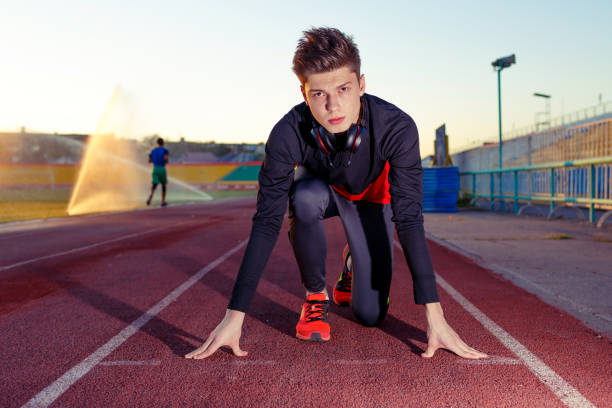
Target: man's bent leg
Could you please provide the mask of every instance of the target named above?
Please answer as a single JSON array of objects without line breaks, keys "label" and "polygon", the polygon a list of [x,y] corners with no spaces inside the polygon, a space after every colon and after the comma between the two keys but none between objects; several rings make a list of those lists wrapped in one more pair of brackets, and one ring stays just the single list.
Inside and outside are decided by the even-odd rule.
[{"label": "man's bent leg", "polygon": [[337,214],[335,204],[331,198],[331,194],[328,185],[320,179],[312,178],[306,178],[295,182],[290,195],[290,227],[289,236],[300,271],[303,284],[307,291],[314,293],[325,291],[326,279],[325,267],[327,250],[327,243],[322,220]]},{"label": "man's bent leg", "polygon": [[390,205],[371,203],[365,201],[353,203],[335,195],[340,215],[342,219],[350,249],[353,269],[352,278],[352,284],[351,307],[358,321],[365,326],[377,326],[387,314],[393,262],[393,225],[391,221],[391,210]]},{"label": "man's bent leg", "polygon": [[302,306],[300,318],[296,327],[296,337],[303,340],[316,341],[328,341],[330,337],[330,326],[327,320],[329,299],[325,290],[325,265],[327,244],[323,224],[323,219],[337,214],[328,185],[323,181],[304,174],[300,178],[300,172],[296,172],[296,177],[290,195],[290,227],[289,236],[301,274],[303,283],[307,291],[306,301]]}]

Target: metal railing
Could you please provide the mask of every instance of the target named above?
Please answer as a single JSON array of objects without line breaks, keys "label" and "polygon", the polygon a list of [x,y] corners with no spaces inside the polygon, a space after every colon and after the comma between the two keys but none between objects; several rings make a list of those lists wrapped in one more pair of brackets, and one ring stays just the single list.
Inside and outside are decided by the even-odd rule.
[{"label": "metal railing", "polygon": [[[607,210],[599,219],[597,226],[601,227],[608,217],[612,216],[612,156],[594,158],[499,169],[461,172],[460,177],[471,176],[471,190],[462,189],[461,192],[471,192],[473,202],[479,198],[486,198],[490,200],[492,209],[496,200],[513,200],[513,212],[520,215],[527,207],[532,207],[531,202],[550,202],[549,220],[554,214],[556,210],[565,206],[586,206],[589,212],[588,218],[591,223],[596,223],[596,205],[600,209]],[[489,191],[485,194],[482,176],[489,175]],[[523,207],[519,207],[519,200],[528,202]],[[562,207],[557,207],[556,203],[563,203]],[[505,190],[504,186],[513,185]]]}]

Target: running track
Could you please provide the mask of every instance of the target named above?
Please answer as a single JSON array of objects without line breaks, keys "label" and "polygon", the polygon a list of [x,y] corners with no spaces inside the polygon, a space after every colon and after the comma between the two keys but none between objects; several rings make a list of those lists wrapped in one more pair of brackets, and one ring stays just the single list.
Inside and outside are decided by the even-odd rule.
[{"label": "running track", "polygon": [[[228,201],[4,226],[0,228],[0,406],[126,407],[248,406],[407,407],[612,407],[612,348],[609,340],[597,336],[580,322],[459,255],[435,243],[429,242],[437,274],[442,304],[448,321],[469,344],[493,356],[488,361],[468,361],[440,350],[431,361],[419,357],[427,342],[422,308],[413,304],[410,274],[398,247],[389,315],[379,328],[359,327],[348,309],[330,306],[332,341],[324,344],[302,342],[293,337],[303,293],[284,225],[245,323],[241,345],[250,355],[239,359],[222,350],[206,360],[186,360],[182,356],[198,345],[222,318],[248,235],[255,201],[253,197]],[[329,285],[337,278],[344,235],[338,219],[327,220]]]}]

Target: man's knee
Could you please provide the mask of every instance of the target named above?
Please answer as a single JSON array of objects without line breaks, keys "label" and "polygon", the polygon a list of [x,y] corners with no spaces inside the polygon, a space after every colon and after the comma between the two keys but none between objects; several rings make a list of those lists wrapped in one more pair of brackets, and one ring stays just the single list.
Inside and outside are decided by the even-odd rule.
[{"label": "man's knee", "polygon": [[291,217],[295,217],[297,222],[304,223],[308,223],[323,219],[324,212],[329,200],[329,193],[326,186],[321,183],[314,183],[309,180],[297,184],[290,198]]},{"label": "man's knee", "polygon": [[373,306],[361,305],[353,303],[352,308],[354,314],[359,323],[365,326],[370,327],[378,326],[384,319],[387,313],[388,307],[386,304]]}]

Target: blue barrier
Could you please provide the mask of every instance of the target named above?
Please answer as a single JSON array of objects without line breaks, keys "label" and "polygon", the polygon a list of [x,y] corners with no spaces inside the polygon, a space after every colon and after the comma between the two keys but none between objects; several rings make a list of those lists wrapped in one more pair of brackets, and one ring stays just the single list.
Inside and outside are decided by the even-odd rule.
[{"label": "blue barrier", "polygon": [[424,168],[423,183],[424,190],[423,205],[423,212],[457,212],[457,201],[459,189],[459,169],[455,166],[450,166],[446,167],[429,167]]}]

